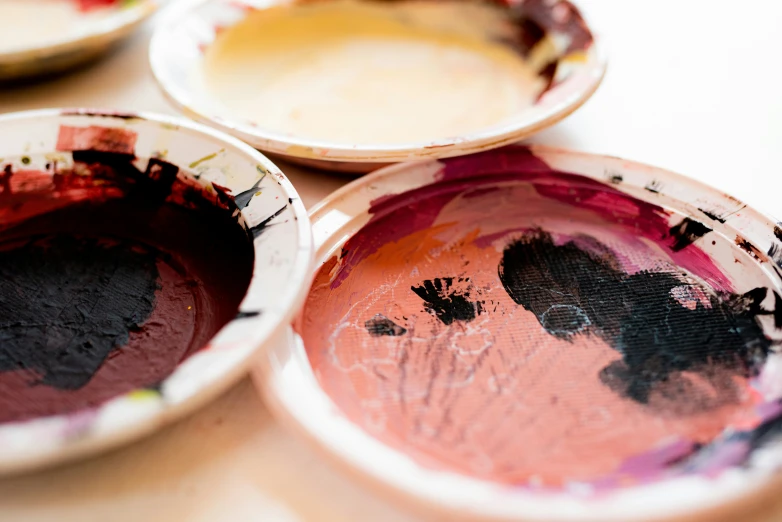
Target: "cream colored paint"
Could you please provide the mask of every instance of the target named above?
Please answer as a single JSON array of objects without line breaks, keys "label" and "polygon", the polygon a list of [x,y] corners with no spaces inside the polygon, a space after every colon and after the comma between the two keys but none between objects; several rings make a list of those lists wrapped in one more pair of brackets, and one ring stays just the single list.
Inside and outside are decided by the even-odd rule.
[{"label": "cream colored paint", "polygon": [[0,53],[13,52],[57,43],[78,35],[90,24],[105,17],[110,9],[98,9],[85,14],[80,11],[76,2],[69,0],[0,0],[0,20],[2,20],[2,36],[0,36]]},{"label": "cream colored paint", "polygon": [[205,54],[205,83],[228,117],[250,120],[266,130],[306,139],[343,144],[393,144],[428,141],[461,136],[501,123],[532,104],[544,85],[516,52],[490,39],[511,35],[512,28],[498,9],[478,4],[417,1],[388,3],[340,0],[287,7],[278,7],[252,12],[243,22],[221,32]]}]

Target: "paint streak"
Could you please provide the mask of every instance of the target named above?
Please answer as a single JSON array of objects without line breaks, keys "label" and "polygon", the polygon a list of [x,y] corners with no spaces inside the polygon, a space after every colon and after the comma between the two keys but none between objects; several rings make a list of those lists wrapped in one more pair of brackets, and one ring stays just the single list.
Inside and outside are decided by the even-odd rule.
[{"label": "paint streak", "polygon": [[423,300],[427,311],[433,314],[444,324],[449,325],[456,321],[471,321],[482,312],[481,303],[468,301],[471,294],[453,289],[454,278],[447,277],[424,281],[421,286],[414,286],[410,289]]},{"label": "paint streak", "polygon": [[726,222],[726,217],[723,217],[712,211],[706,210],[701,208],[697,209],[700,211],[706,216],[713,220],[723,224]]},{"label": "paint streak", "polygon": [[680,251],[687,247],[706,234],[712,231],[712,229],[701,223],[690,218],[685,218],[677,225],[671,227],[669,234],[673,241],[671,248],[675,251]]},{"label": "paint streak", "polygon": [[[254,252],[247,231],[236,222],[233,200],[218,187],[200,184],[169,163],[152,159],[140,170],[133,155],[106,153],[106,137],[92,132],[95,142],[84,141],[81,134],[64,131],[77,139],[67,147],[96,145],[101,150],[74,150],[72,169],[50,165],[48,171],[26,170],[3,166],[0,181],[0,374],[0,423],[87,409],[134,389],[153,387],[168,377],[180,362],[204,346],[222,326],[234,318],[251,279]],[[121,139],[110,145],[127,151]]]},{"label": "paint streak", "polygon": [[405,334],[407,330],[381,314],[377,314],[371,319],[366,321],[364,325],[368,333],[373,336],[400,336]]},{"label": "paint streak", "polygon": [[244,209],[248,206],[254,196],[255,197],[259,192],[261,184],[267,175],[266,173],[262,173],[264,174],[255,182],[251,188],[236,195],[234,199],[239,209]]},{"label": "paint streak", "polygon": [[272,221],[283,213],[288,207],[287,205],[277,211],[273,213],[268,217],[256,225],[250,228],[249,231],[252,235],[254,239],[256,239],[262,236],[269,226],[272,226]]},{"label": "paint streak", "polygon": [[80,10],[84,12],[88,12],[93,10],[102,8],[115,6],[120,5],[123,0],[75,0]]},{"label": "paint streak", "polygon": [[756,260],[763,262],[763,256],[761,251],[744,238],[740,236],[736,236],[735,241],[736,245]]}]

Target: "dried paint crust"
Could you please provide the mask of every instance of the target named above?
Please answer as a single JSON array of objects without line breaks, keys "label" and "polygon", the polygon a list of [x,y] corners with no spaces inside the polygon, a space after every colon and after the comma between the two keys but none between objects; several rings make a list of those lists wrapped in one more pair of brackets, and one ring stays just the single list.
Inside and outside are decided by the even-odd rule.
[{"label": "dried paint crust", "polygon": [[373,201],[370,221],[343,245],[341,253],[321,266],[298,326],[319,383],[349,418],[379,439],[429,466],[509,484],[558,489],[575,481],[605,489],[690,473],[711,474],[741,463],[779,431],[779,404],[766,402],[754,385],[774,346],[765,329],[782,327],[782,298],[759,269],[752,277],[766,284],[745,292],[735,292],[733,281],[700,245],[704,241],[760,257],[760,253],[713,233],[709,226],[620,192],[621,179],[605,183],[553,170],[525,149],[516,147],[446,161],[435,184]]},{"label": "dried paint crust", "polygon": [[133,156],[136,134],[125,129],[62,127],[57,148],[73,157],[67,166],[52,161],[41,171],[17,167],[6,163],[0,177],[0,423],[71,412],[96,406],[112,397],[140,388],[154,389],[183,360],[206,345],[216,332],[235,317],[250,281],[254,256],[250,232],[236,220],[237,204],[220,187],[201,185],[172,164],[156,159],[141,161]]}]

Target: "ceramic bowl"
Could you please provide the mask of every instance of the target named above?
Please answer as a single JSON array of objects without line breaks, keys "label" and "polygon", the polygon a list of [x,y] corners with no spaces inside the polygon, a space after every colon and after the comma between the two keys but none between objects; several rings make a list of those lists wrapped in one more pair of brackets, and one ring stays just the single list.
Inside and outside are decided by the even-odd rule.
[{"label": "ceramic bowl", "polygon": [[0,254],[5,272],[0,300],[3,346],[0,350],[0,403],[0,474],[30,470],[109,449],[148,433],[204,404],[244,376],[251,358],[286,327],[305,296],[311,272],[312,242],[308,218],[293,186],[274,165],[254,149],[221,133],[186,121],[161,116],[58,109],[0,115],[0,172]]},{"label": "ceramic bowl", "polygon": [[319,268],[303,310],[293,327],[254,370],[254,377],[277,416],[339,464],[378,489],[447,519],[607,521],[646,520],[734,520],[777,493],[782,462],[782,393],[778,347],[782,324],[782,229],[775,221],[711,187],[660,169],[619,159],[545,148],[513,146],[468,156],[396,165],[356,180],[327,198],[311,212]]},{"label": "ceramic bowl", "polygon": [[157,10],[160,2],[156,0],[119,0],[112,5],[106,1],[74,0],[52,0],[19,2],[14,0],[5,0],[0,3],[0,10],[7,27],[0,50],[0,80],[9,80],[57,73],[95,58],[104,53],[114,44],[127,36]]},{"label": "ceramic bowl", "polygon": [[[315,125],[331,122],[317,137],[306,130],[276,130],[270,120],[273,112],[284,126],[334,103],[356,104],[357,95],[353,82],[331,90],[331,73],[339,86],[345,68],[336,64],[329,68],[329,57],[300,69],[313,71],[314,80],[296,80],[258,109],[259,117],[251,117],[248,103],[231,110],[225,102],[240,99],[231,94],[217,95],[211,80],[224,77],[206,66],[210,63],[226,63],[219,58],[207,60],[218,35],[229,32],[249,17],[270,11],[273,17],[288,9],[328,8],[327,2],[294,2],[247,0],[186,0],[172,7],[155,31],[150,49],[150,61],[155,78],[168,98],[188,116],[224,130],[259,149],[306,165],[342,171],[365,172],[379,166],[405,160],[456,156],[501,146],[524,138],[559,121],[581,106],[595,92],[604,74],[607,62],[597,36],[590,28],[579,10],[567,1],[517,0],[488,3],[455,1],[450,3],[404,2],[365,5],[383,6],[405,23],[408,19],[420,17],[422,30],[439,34],[466,34],[483,42],[491,42],[504,52],[529,65],[533,79],[515,82],[505,90],[516,92],[534,81],[529,102],[497,109],[503,113],[490,122],[458,131],[444,130],[409,138],[430,120],[435,122],[460,109],[458,103],[438,117],[418,116],[420,101],[409,92],[419,79],[389,83],[384,98],[409,100],[407,105],[389,115],[376,114],[378,104],[369,101],[368,114],[376,115],[368,127],[370,131],[393,126],[395,137],[386,139],[383,134],[369,135],[359,127],[352,136],[352,121],[343,117],[311,117]],[[300,58],[295,48],[287,55],[274,56],[274,67],[237,66],[236,77],[226,81],[229,86],[265,84],[276,85],[284,67]],[[301,102],[303,108],[279,115],[282,97],[292,92],[315,97],[328,92],[328,102]],[[487,111],[493,99],[505,92],[486,72],[486,94],[467,114]],[[401,70],[423,53],[413,52],[407,63],[397,64],[407,50],[391,42],[387,58],[389,70]],[[477,15],[460,17],[436,9],[477,9]],[[256,56],[249,43],[246,51],[234,50],[227,56]],[[491,9],[494,17],[485,23],[481,9]],[[437,92],[453,92],[453,85],[462,82],[457,79]],[[453,74],[482,75],[480,67],[475,73],[458,70]],[[434,11],[432,15],[415,11],[416,6]],[[468,55],[453,63],[471,63]],[[301,99],[294,94],[291,102],[295,108]],[[286,33],[294,47],[300,40]],[[345,134],[331,139],[336,130],[345,130]],[[394,118],[401,113],[406,114],[400,121]],[[271,47],[258,43],[260,50]],[[349,43],[334,46],[343,49]]]}]

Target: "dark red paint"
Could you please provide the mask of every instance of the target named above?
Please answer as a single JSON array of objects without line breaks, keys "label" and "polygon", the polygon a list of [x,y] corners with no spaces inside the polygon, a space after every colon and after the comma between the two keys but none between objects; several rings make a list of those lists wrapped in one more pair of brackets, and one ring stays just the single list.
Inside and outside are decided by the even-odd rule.
[{"label": "dark red paint", "polygon": [[[49,171],[19,170],[0,165],[0,250],[3,255],[37,241],[44,249],[47,242],[64,237],[93,246],[85,248],[86,264],[98,248],[121,244],[132,251],[153,255],[156,282],[150,287],[151,313],[139,312],[138,325],[130,323],[123,346],[114,346],[105,354],[89,354],[98,367],[89,369],[89,374],[70,380],[63,374],[74,361],[73,344],[45,337],[52,334],[46,323],[56,316],[60,333],[71,326],[87,339],[78,350],[90,350],[89,332],[99,336],[109,327],[93,320],[89,310],[112,305],[104,299],[92,299],[81,314],[63,306],[63,313],[75,316],[71,324],[49,311],[40,325],[28,325],[23,334],[40,343],[62,342],[62,360],[33,363],[38,354],[13,353],[10,344],[0,344],[0,423],[87,409],[128,391],[144,387],[153,388],[170,375],[180,362],[206,345],[219,329],[235,317],[251,278],[254,254],[249,234],[232,216],[237,209],[230,195],[218,188],[207,189],[174,166],[161,160],[137,161],[132,154],[110,152],[111,147],[124,152],[128,148],[122,137],[106,148],[106,135],[90,142],[61,140],[64,148],[88,148],[97,143],[96,150],[74,150],[75,167],[66,170],[51,163]],[[40,281],[40,275],[53,268],[39,264],[16,263],[13,269],[21,271],[13,281]],[[49,287],[15,289],[42,298],[43,294],[59,295],[64,290],[54,283]],[[87,280],[83,289],[66,289],[78,300],[101,282]],[[129,290],[117,287],[115,292],[98,291],[98,296],[117,295]],[[1,319],[18,330],[12,317]]]}]

